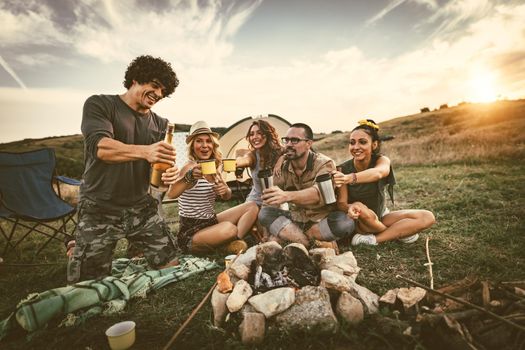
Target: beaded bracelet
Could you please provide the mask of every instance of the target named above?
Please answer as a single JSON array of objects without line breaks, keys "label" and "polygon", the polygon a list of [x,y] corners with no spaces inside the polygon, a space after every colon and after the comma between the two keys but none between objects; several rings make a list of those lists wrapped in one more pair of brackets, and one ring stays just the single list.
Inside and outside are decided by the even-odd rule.
[{"label": "beaded bracelet", "polygon": [[349,174],[352,178],[352,179],[349,184],[351,186],[356,184],[357,182],[357,175],[355,173],[351,173]]},{"label": "beaded bracelet", "polygon": [[193,184],[197,181],[193,178],[193,169],[189,169],[184,176],[184,181],[188,184]]}]

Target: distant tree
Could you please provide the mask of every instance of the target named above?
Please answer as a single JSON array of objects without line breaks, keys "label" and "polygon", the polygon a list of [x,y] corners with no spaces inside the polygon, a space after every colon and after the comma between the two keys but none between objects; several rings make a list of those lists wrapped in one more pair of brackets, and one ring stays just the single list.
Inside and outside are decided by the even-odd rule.
[{"label": "distant tree", "polygon": [[440,105],[439,109],[441,110],[442,109],[447,109],[448,108],[448,104],[444,104]]},{"label": "distant tree", "polygon": [[420,112],[423,113],[430,112],[430,109],[428,107],[424,107],[420,109]]},{"label": "distant tree", "polygon": [[332,134],[339,134],[343,132],[340,130],[335,130],[330,133]]}]

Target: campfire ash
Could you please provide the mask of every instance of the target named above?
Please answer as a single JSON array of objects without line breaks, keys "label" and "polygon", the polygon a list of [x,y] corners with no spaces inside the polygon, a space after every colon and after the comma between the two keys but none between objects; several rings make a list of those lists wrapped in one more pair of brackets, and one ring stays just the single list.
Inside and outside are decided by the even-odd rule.
[{"label": "campfire ash", "polygon": [[239,257],[230,267],[227,274],[221,274],[219,284],[212,294],[212,305],[214,313],[214,322],[217,327],[223,326],[225,319],[240,318],[242,321],[239,328],[241,340],[246,344],[255,344],[262,341],[267,327],[271,327],[284,332],[297,331],[308,331],[314,329],[319,333],[334,334],[340,326],[336,314],[350,324],[358,324],[363,318],[365,313],[375,313],[378,309],[379,296],[354,282],[360,269],[352,253],[348,252],[337,256],[333,249],[319,248],[308,251],[302,244],[292,243],[283,248],[275,242],[268,242],[251,248]]},{"label": "campfire ash", "polygon": [[310,257],[307,251],[303,245],[294,243],[289,245],[282,249],[277,245],[262,245],[256,252],[256,259],[252,262],[250,270],[252,272],[249,276],[249,282],[256,294],[275,288],[289,286],[299,289],[305,286],[310,285],[315,286],[319,285],[320,275],[320,271],[318,267]]}]

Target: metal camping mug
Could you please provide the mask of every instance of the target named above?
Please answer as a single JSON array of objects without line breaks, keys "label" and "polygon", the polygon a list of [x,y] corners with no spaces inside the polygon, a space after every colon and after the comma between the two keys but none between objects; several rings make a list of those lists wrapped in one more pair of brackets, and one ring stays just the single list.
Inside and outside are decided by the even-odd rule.
[{"label": "metal camping mug", "polygon": [[333,186],[331,174],[326,173],[328,174],[323,174],[316,177],[316,181],[325,204],[331,204],[336,202],[336,198]]},{"label": "metal camping mug", "polygon": [[273,186],[273,178],[271,170],[267,169],[263,169],[258,172],[258,176],[260,183],[262,191],[269,188]]}]

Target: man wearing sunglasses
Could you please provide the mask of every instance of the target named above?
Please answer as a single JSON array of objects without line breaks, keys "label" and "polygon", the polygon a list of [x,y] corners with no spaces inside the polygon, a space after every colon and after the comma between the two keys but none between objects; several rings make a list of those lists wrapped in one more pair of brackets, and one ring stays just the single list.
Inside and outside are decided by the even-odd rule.
[{"label": "man wearing sunglasses", "polygon": [[[263,191],[263,206],[259,214],[259,221],[276,240],[302,243],[305,247],[316,246],[327,246],[319,241],[334,242],[331,246],[338,250],[335,241],[351,235],[355,227],[354,221],[344,213],[337,210],[335,204],[326,204],[315,181],[317,176],[324,174],[329,174],[336,168],[333,160],[319,153],[314,152],[312,148],[313,140],[313,131],[308,125],[301,123],[295,123],[289,128],[286,135],[282,139],[285,149],[285,157],[280,174],[274,177],[274,186]],[[278,207],[284,203],[289,203],[291,210],[283,210]]]}]

